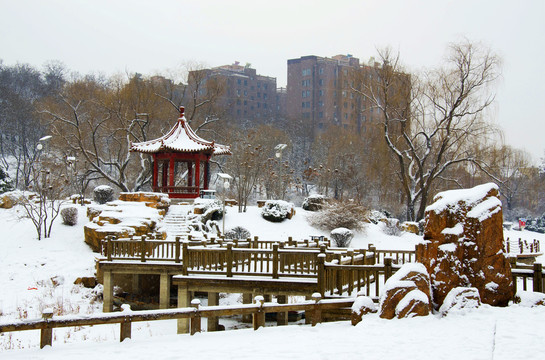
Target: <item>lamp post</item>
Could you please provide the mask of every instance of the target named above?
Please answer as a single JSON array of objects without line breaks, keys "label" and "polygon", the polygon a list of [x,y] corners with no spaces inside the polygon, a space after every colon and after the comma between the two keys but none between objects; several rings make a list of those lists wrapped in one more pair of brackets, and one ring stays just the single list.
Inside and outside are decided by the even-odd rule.
[{"label": "lamp post", "polygon": [[224,194],[223,195],[223,202],[222,223],[222,232],[224,236],[225,234],[225,215],[226,197],[226,193],[229,188],[230,188],[230,180],[232,180],[232,176],[229,175],[225,173],[217,173],[218,177],[223,181]]}]

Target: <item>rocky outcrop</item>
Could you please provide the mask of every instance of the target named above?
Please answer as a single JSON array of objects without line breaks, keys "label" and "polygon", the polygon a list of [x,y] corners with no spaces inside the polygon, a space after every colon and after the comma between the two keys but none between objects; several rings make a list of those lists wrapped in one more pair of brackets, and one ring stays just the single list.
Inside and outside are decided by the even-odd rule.
[{"label": "rocky outcrop", "polygon": [[426,267],[430,274],[434,302],[438,309],[450,291],[457,287],[474,287],[478,289],[482,303],[503,307],[513,298],[514,292],[509,262],[503,251],[503,221],[501,204],[497,185],[490,183],[470,189],[455,190],[439,193],[434,199],[434,203],[426,208],[425,243],[417,246],[417,257]]},{"label": "rocky outcrop", "polygon": [[[113,236],[117,238],[128,238],[132,236],[140,236],[152,233],[162,239],[166,239],[166,232],[157,228],[157,224],[162,216],[161,214],[163,210],[155,206],[150,206],[151,201],[125,201],[117,200],[104,205],[97,205],[88,208],[87,213],[90,222],[84,226],[85,242],[96,252],[100,252],[103,240],[108,236]],[[143,199],[137,195],[135,197],[125,196],[122,198]]]},{"label": "rocky outcrop", "polygon": [[367,314],[372,313],[377,313],[377,306],[370,297],[358,294],[358,295],[353,304],[351,308],[351,324],[355,326],[362,321],[362,317]]},{"label": "rocky outcrop", "polygon": [[25,194],[21,191],[17,190],[12,191],[6,192],[0,195],[0,208],[10,209],[11,208],[18,204],[23,202],[25,198]]},{"label": "rocky outcrop", "polygon": [[309,211],[317,211],[322,210],[324,206],[328,204],[331,201],[325,197],[325,196],[317,194],[313,194],[315,195],[311,195],[304,199],[302,206],[303,209]]},{"label": "rocky outcrop", "polygon": [[444,301],[439,310],[442,315],[445,316],[452,312],[459,312],[465,310],[477,308],[481,305],[480,295],[477,289],[472,287],[456,287],[451,290],[447,295]]},{"label": "rocky outcrop", "polygon": [[379,309],[379,317],[387,319],[400,318],[429,315],[431,311],[431,304],[430,281],[428,273],[426,269],[422,264],[413,263],[406,264],[392,276],[388,279],[384,287],[384,290],[380,298]]},{"label": "rocky outcrop", "polygon": [[143,202],[146,206],[160,210],[161,215],[165,215],[168,210],[171,201],[167,194],[162,193],[144,192],[122,192],[119,196],[119,201],[139,202]]}]

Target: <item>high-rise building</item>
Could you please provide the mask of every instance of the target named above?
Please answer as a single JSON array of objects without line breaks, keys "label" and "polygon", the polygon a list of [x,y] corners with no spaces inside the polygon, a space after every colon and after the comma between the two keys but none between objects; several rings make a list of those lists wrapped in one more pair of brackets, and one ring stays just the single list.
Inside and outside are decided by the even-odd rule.
[{"label": "high-rise building", "polygon": [[315,135],[326,129],[329,125],[337,125],[349,130],[364,133],[371,129],[371,124],[376,124],[380,117],[379,112],[374,109],[364,97],[358,95],[353,89],[361,89],[361,81],[373,76],[376,64],[373,59],[371,65],[360,64],[359,59],[349,55],[338,55],[331,58],[314,56],[306,56],[296,59],[288,59],[287,94],[287,115],[294,120],[301,119],[310,125]]},{"label": "high-rise building", "polygon": [[[224,115],[230,117],[238,122],[265,122],[269,121],[275,117],[278,111],[276,88],[276,78],[257,74],[255,69],[251,68],[249,64],[242,66],[238,61],[233,64],[221,66],[210,69],[191,71],[189,75],[190,83],[195,83],[200,88],[197,92],[199,97],[203,97],[210,96],[211,88],[218,92],[216,102],[219,108],[226,109]],[[213,83],[213,86],[207,86],[206,83]]]}]

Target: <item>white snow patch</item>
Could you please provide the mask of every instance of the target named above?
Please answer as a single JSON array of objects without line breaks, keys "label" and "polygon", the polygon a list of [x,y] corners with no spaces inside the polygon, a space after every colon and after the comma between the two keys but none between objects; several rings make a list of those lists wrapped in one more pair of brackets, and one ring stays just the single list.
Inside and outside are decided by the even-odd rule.
[{"label": "white snow patch", "polygon": [[463,230],[464,230],[462,223],[457,223],[454,227],[450,228],[444,228],[441,232],[441,233],[447,235],[445,234],[459,235],[463,234]]},{"label": "white snow patch", "polygon": [[468,189],[450,190],[438,193],[434,198],[434,203],[430,205],[426,208],[426,211],[434,211],[439,213],[448,208],[452,211],[456,211],[458,202],[464,202],[469,205],[475,204],[486,196],[487,193],[492,189],[498,189],[497,185],[493,183],[487,183]]},{"label": "white snow patch", "polygon": [[439,246],[439,249],[444,252],[455,252],[457,247],[456,244],[452,243],[447,243]]}]

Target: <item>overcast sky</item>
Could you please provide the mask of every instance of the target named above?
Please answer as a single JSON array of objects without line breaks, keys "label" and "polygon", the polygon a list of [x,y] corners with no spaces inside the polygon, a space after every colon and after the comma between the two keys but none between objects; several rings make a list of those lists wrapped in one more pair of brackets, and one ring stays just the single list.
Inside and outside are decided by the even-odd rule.
[{"label": "overcast sky", "polygon": [[415,70],[440,64],[447,44],[463,37],[486,44],[503,57],[503,77],[498,87],[495,117],[505,132],[507,143],[530,152],[536,162],[545,154],[545,70],[545,1],[461,0],[452,1],[432,0],[308,0],[228,1],[212,0],[0,0],[0,59],[9,66],[19,62],[39,66],[50,60],[60,60],[70,69],[81,73],[98,72],[109,74],[128,71],[150,75],[177,68],[190,61],[214,67],[239,61],[252,64],[259,74],[276,77],[278,86],[286,86],[287,59],[308,55],[331,56],[338,54],[351,54],[365,61],[376,54],[376,48],[390,46],[399,51],[406,67]]}]

